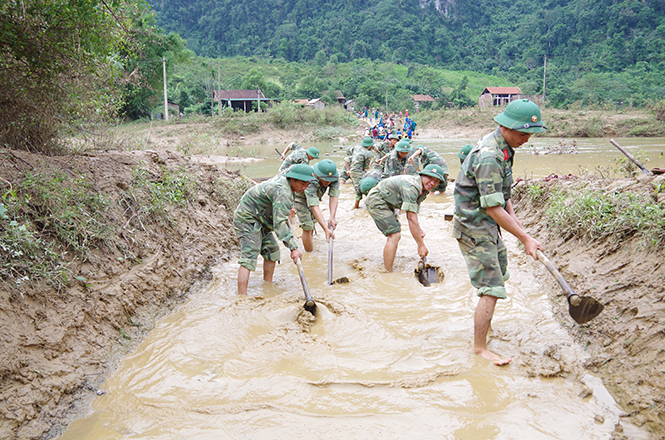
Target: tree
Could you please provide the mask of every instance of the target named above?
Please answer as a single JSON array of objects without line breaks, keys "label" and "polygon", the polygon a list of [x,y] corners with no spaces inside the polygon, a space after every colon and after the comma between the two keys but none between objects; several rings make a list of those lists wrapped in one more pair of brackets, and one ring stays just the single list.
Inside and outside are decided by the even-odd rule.
[{"label": "tree", "polygon": [[122,0],[117,0],[118,9],[112,10],[104,3],[93,0],[32,0],[14,1],[10,0],[0,3],[0,103],[0,144],[12,148],[53,154],[58,152],[56,141],[59,131],[69,129],[79,121],[99,115],[114,115],[120,102],[115,83],[122,72],[122,60],[117,57],[117,48],[130,43],[119,18],[123,16],[122,9],[127,4]]}]

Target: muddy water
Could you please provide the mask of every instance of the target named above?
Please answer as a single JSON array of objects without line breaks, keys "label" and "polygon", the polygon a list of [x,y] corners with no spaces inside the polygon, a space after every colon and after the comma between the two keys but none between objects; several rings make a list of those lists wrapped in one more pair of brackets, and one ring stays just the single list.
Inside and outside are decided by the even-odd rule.
[{"label": "muddy water", "polygon": [[[546,270],[525,256],[512,237],[507,237],[510,262],[509,298],[498,303],[489,348],[514,360],[509,366],[497,367],[472,354],[472,320],[476,299],[461,255],[451,235],[451,223],[444,220],[444,214],[452,211],[452,192],[425,200],[419,217],[430,253],[428,263],[443,267],[445,280],[426,289],[412,275],[419,257],[402,213],[403,233],[392,274],[383,271],[382,250],[385,241],[364,209],[350,211],[354,196],[349,185],[343,186],[334,249],[334,278],[347,276],[351,283],[327,286],[327,245],[319,230],[313,253],[305,255],[303,263],[309,287],[319,309],[316,319],[302,309],[304,299],[295,264],[285,260],[276,268],[274,285],[261,282],[260,270],[250,278],[249,297],[236,296],[236,262],[223,263],[214,269],[214,282],[195,295],[174,314],[162,320],[134,353],[126,357],[104,386],[105,395],[98,397],[89,416],[75,421],[61,439],[475,439],[609,439],[622,413],[598,378],[584,372],[585,352],[554,319],[543,283],[548,277]],[[630,439],[646,439],[648,435],[627,423],[621,423]]]},{"label": "muddy water", "polygon": [[[580,174],[581,170],[594,171],[598,167],[616,167],[616,160],[625,158],[616,148],[612,146],[607,138],[592,138],[562,139],[538,137],[532,137],[529,143],[518,149],[514,167],[514,176],[533,178],[544,177],[553,173],[559,175]],[[615,138],[617,142],[642,161],[647,170],[656,167],[665,167],[665,138]],[[271,177],[282,162],[272,145],[258,145],[245,148],[245,153],[251,153],[263,160],[250,166],[239,165],[245,174],[254,178]],[[452,178],[456,177],[459,167],[459,161],[456,155],[462,146],[469,143],[475,144],[478,139],[451,139],[423,140],[414,138],[412,145],[422,144],[431,148],[440,153],[450,168]],[[333,160],[340,166],[346,154],[346,146],[338,143],[329,143],[307,144],[301,143],[305,147],[316,146],[322,153],[321,158],[327,157]],[[559,148],[562,143],[568,147],[574,142],[577,147],[577,154],[541,154],[548,150]],[[278,149],[283,150],[284,145],[279,145]]]}]

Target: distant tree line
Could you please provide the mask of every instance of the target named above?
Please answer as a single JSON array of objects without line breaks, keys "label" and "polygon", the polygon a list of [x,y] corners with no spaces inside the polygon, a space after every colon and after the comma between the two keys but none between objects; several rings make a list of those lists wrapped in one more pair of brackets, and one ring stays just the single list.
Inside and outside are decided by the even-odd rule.
[{"label": "distant tree line", "polygon": [[586,0],[453,0],[442,2],[430,0],[373,0],[361,2],[341,0],[219,0],[212,2],[199,0],[164,0],[151,2],[158,15],[158,23],[167,31],[179,33],[187,42],[187,46],[199,55],[209,57],[255,56],[264,59],[281,59],[291,62],[306,62],[321,66],[365,59],[409,65],[415,63],[449,69],[480,72],[506,78],[529,94],[542,94],[544,58],[548,60],[546,90],[554,106],[565,106],[577,101],[584,105],[603,104],[640,106],[663,96],[665,84],[665,0],[635,1],[600,0],[593,2]]}]

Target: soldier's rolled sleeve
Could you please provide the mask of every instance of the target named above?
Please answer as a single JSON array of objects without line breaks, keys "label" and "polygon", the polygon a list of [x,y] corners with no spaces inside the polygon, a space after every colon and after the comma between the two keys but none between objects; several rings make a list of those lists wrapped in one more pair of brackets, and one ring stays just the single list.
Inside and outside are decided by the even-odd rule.
[{"label": "soldier's rolled sleeve", "polygon": [[505,206],[506,202],[503,192],[503,170],[500,164],[494,159],[480,161],[475,171],[476,180],[480,197],[480,206],[483,208],[498,206]]}]

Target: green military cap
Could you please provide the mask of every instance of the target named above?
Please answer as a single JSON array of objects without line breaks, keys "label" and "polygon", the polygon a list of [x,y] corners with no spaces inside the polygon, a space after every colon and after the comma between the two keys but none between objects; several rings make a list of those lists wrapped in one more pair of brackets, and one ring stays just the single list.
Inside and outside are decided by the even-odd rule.
[{"label": "green military cap", "polygon": [[319,151],[316,147],[312,147],[306,150],[306,151],[308,155],[315,159],[318,159],[319,157]]},{"label": "green military cap", "polygon": [[371,189],[377,185],[379,181],[375,178],[371,177],[366,177],[364,178],[363,178],[360,184],[360,190],[362,194],[368,194]]},{"label": "green military cap", "polygon": [[419,174],[422,175],[427,175],[427,176],[435,178],[442,182],[444,181],[444,170],[438,165],[434,164],[430,164],[425,167]]},{"label": "green military cap", "polygon": [[395,150],[398,152],[410,152],[411,148],[410,143],[405,140],[403,140],[398,142],[395,146]]},{"label": "green military cap", "polygon": [[285,177],[308,182],[312,182],[316,180],[313,175],[314,171],[312,167],[308,165],[304,164],[296,164],[291,167],[285,175]]},{"label": "green military cap", "polygon": [[370,147],[374,145],[374,142],[372,138],[368,136],[364,138],[361,144],[362,146],[366,147]]},{"label": "green military cap", "polygon": [[526,133],[540,133],[546,131],[546,127],[541,119],[541,112],[538,106],[528,99],[519,99],[513,101],[507,105],[503,112],[494,117],[494,121],[507,128]]},{"label": "green military cap", "polygon": [[474,146],[470,144],[467,144],[459,151],[457,155],[460,160],[461,163],[463,163],[469,153],[473,148]]},{"label": "green military cap", "polygon": [[312,167],[316,176],[322,180],[326,181],[331,182],[337,181],[339,178],[338,171],[333,161],[329,159],[324,159]]}]

